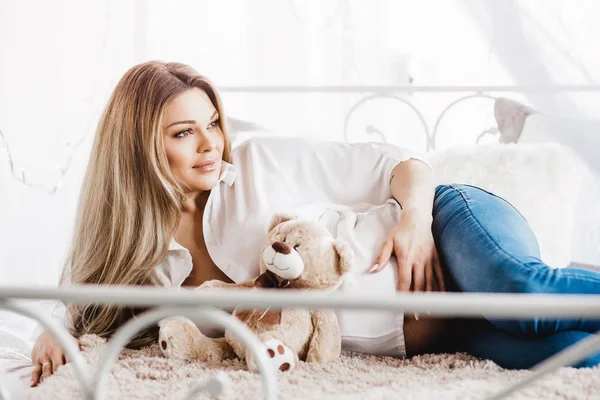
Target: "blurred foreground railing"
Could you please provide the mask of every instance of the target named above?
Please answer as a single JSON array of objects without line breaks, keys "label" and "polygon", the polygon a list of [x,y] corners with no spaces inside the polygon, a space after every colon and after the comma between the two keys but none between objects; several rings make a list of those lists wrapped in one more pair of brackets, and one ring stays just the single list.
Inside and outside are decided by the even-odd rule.
[{"label": "blurred foreground railing", "polygon": [[[554,317],[600,318],[600,295],[493,294],[457,293],[401,293],[391,296],[364,296],[343,294],[338,292],[329,294],[290,290],[282,291],[251,291],[239,289],[231,290],[189,291],[150,287],[72,286],[64,288],[0,287],[0,307],[17,312],[37,320],[53,333],[72,362],[85,399],[103,399],[109,371],[124,345],[140,330],[168,316],[179,315],[204,319],[233,331],[256,355],[263,387],[264,399],[276,399],[277,393],[275,374],[267,368],[266,352],[259,341],[245,325],[219,308],[232,308],[243,304],[245,309],[293,307],[344,309],[374,309],[410,313],[426,313],[432,316],[479,318],[483,316],[501,318]],[[88,303],[156,307],[121,327],[111,339],[104,359],[93,374],[64,327],[57,325],[50,317],[24,307],[14,301],[24,299],[52,299],[72,303]],[[593,353],[600,350],[600,332],[539,364],[528,378],[491,397],[495,399],[503,398],[525,386],[542,376],[562,366],[573,365]],[[212,397],[221,394],[228,384],[225,374],[220,375],[193,388],[186,398],[206,390]],[[9,399],[0,386],[0,399]]]}]

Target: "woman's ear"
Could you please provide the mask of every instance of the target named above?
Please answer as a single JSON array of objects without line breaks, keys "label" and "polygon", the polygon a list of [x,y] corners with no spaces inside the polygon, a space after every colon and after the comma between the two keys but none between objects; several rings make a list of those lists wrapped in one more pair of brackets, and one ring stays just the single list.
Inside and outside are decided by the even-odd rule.
[{"label": "woman's ear", "polygon": [[282,213],[277,213],[275,214],[274,214],[269,225],[269,229],[268,230],[269,232],[278,225],[284,222],[292,220],[298,218],[295,216],[290,214]]},{"label": "woman's ear", "polygon": [[351,270],[352,265],[354,261],[354,254],[351,248],[348,243],[342,240],[336,240],[332,243],[339,257],[338,264],[338,271],[340,275],[343,275]]}]

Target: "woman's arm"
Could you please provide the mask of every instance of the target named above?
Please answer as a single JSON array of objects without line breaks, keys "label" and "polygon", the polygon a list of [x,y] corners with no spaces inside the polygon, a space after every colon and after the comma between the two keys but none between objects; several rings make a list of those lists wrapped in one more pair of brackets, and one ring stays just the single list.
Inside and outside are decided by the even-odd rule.
[{"label": "woman's arm", "polygon": [[398,164],[392,171],[390,179],[390,188],[392,195],[398,202],[402,208],[402,213],[397,225],[389,234],[371,272],[377,272],[384,268],[388,263],[393,252],[396,257],[398,265],[398,290],[403,291],[413,290],[420,291],[444,290],[443,278],[431,230],[433,201],[435,192],[434,174],[431,168],[425,163],[416,159],[409,159]]},{"label": "woman's arm", "polygon": [[420,160],[414,159],[410,159],[401,162],[393,169],[390,181],[390,188],[392,195],[398,202],[401,206],[404,212],[414,212],[424,219],[424,221],[431,223],[432,217],[433,200],[435,191],[434,176],[432,169],[425,163]]}]

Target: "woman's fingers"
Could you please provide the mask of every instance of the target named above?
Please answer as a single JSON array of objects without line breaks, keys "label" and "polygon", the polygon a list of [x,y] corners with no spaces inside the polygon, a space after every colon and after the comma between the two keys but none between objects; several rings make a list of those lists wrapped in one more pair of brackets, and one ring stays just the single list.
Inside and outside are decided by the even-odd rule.
[{"label": "woman's fingers", "polygon": [[375,266],[374,264],[368,272],[375,273],[380,271],[387,266],[391,257],[393,248],[393,243],[394,245],[393,239],[389,238],[385,241],[379,256],[376,261]]},{"label": "woman's fingers", "polygon": [[420,292],[424,291],[425,287],[425,273],[426,265],[413,264],[411,270],[412,268],[412,279],[413,291]]},{"label": "woman's fingers", "polygon": [[56,372],[58,368],[59,367],[65,364],[65,359],[64,355],[61,350],[56,350],[52,356],[51,358],[52,374]]},{"label": "woman's fingers", "polygon": [[[65,364],[67,360],[63,351],[59,345],[54,339],[50,333],[46,331],[39,336],[32,350],[32,361],[34,365],[31,378],[31,386],[34,387],[38,385],[41,380],[49,377],[56,372],[59,367]],[[81,346],[79,342],[76,338],[72,338],[78,346],[81,351]]]},{"label": "woman's fingers", "polygon": [[428,292],[432,292],[433,290],[434,280],[435,278],[433,270],[432,262],[431,261],[426,263],[425,270],[425,291]]},{"label": "woman's fingers", "polygon": [[398,267],[398,291],[409,291],[412,281],[412,273],[413,275],[412,263],[409,259],[408,256],[402,253],[397,248],[396,255]]},{"label": "woman's fingers", "polygon": [[445,286],[443,273],[437,252],[435,252],[433,260],[433,272],[434,272],[438,288],[438,291],[443,292],[445,291]]},{"label": "woman's fingers", "polygon": [[42,368],[42,378],[45,379],[49,378],[52,374],[52,363],[50,359],[46,357],[47,358],[43,358],[41,370]]},{"label": "woman's fingers", "polygon": [[41,362],[37,361],[39,362],[35,362],[34,369],[32,373],[31,381],[30,382],[30,386],[33,387],[37,386],[40,380],[40,379],[42,372],[42,366]]}]

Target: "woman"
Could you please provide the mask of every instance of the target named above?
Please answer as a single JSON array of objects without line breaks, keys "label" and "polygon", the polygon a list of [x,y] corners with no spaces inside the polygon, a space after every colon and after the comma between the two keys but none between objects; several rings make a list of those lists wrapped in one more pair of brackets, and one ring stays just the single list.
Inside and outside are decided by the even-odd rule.
[{"label": "woman", "polygon": [[[175,63],[148,62],[131,68],[119,82],[101,118],[82,189],[72,245],[63,273],[62,283],[89,284],[154,285],[197,287],[209,280],[240,282],[258,275],[257,255],[270,216],[276,211],[298,210],[318,217],[341,235],[345,231],[358,257],[357,272],[368,272],[358,280],[361,292],[457,290],[473,292],[546,293],[600,293],[600,273],[577,269],[553,270],[541,262],[535,238],[523,217],[505,200],[477,188],[463,185],[434,186],[432,170],[418,155],[389,145],[332,143],[272,138],[252,140],[231,152],[220,98],[212,85],[188,66]],[[358,323],[367,313],[339,314],[346,349],[401,356],[436,351],[466,351],[510,368],[527,368],[600,329],[600,321],[580,320],[533,319],[528,321],[474,320],[458,335],[451,322],[438,319],[378,313],[367,323]],[[90,305],[68,308],[65,321],[75,336],[92,332],[107,337],[139,310]],[[63,351],[46,331],[39,336],[32,352],[34,385],[65,363]],[[141,332],[130,345],[135,348],[155,342],[156,331]],[[599,354],[584,360],[579,367],[600,364]],[[372,217],[362,223],[364,214]]]}]

